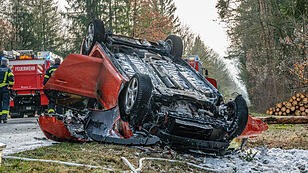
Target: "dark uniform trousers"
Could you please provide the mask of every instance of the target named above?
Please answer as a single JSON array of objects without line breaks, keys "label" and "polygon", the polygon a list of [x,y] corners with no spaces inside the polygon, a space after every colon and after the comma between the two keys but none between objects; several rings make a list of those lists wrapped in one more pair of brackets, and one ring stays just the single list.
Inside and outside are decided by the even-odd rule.
[{"label": "dark uniform trousers", "polygon": [[1,99],[0,109],[2,110],[1,113],[1,120],[6,120],[7,118],[8,113],[9,115],[10,101],[10,96],[9,89],[6,87],[1,87],[0,90],[0,101]]},{"label": "dark uniform trousers", "polygon": [[[48,109],[48,113],[56,113],[61,114],[65,113],[66,109],[65,109],[62,107],[58,105],[56,106],[54,102],[51,101],[53,100],[49,100]],[[45,73],[43,84],[45,85],[59,66],[59,64],[57,64],[47,69]],[[49,91],[44,91],[47,92]]]},{"label": "dark uniform trousers", "polygon": [[0,68],[0,99],[1,103],[0,104],[1,110],[0,117],[1,115],[1,120],[3,120],[3,122],[6,122],[7,116],[9,115],[10,101],[10,95],[9,91],[8,86],[12,87],[14,84],[14,76],[10,68],[4,65],[1,65]]}]

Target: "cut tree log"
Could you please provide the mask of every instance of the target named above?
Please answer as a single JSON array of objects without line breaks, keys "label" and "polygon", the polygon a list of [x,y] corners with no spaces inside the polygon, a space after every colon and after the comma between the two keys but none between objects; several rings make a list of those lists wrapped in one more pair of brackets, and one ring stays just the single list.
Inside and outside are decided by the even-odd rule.
[{"label": "cut tree log", "polygon": [[298,103],[295,99],[292,103],[292,105],[297,105]]},{"label": "cut tree log", "polygon": [[308,116],[272,116],[268,117],[255,117],[269,124],[308,124]]},{"label": "cut tree log", "polygon": [[294,115],[298,116],[305,115],[306,113],[306,117],[308,115],[308,111],[306,111],[308,108],[308,93],[295,93],[288,101],[284,101],[277,103],[274,107],[270,107],[270,108],[266,110],[266,114],[271,115],[286,115],[284,114],[290,115]]},{"label": "cut tree log", "polygon": [[294,114],[297,116],[300,116],[301,115],[301,111],[297,110],[296,110]]},{"label": "cut tree log", "polygon": [[307,115],[306,112],[301,112],[301,116],[306,116]]},{"label": "cut tree log", "polygon": [[282,103],[278,103],[277,106],[277,108],[281,108],[282,107]]},{"label": "cut tree log", "polygon": [[304,105],[301,101],[298,105],[302,107],[303,105],[304,107]]},{"label": "cut tree log", "polygon": [[291,108],[292,104],[291,102],[287,102],[286,105],[287,108]]}]

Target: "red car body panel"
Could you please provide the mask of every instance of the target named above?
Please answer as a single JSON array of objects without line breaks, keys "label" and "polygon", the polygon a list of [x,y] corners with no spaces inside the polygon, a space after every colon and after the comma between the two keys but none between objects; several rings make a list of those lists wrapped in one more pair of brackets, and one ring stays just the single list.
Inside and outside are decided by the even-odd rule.
[{"label": "red car body panel", "polygon": [[96,97],[96,90],[97,81],[101,66],[102,62],[102,59],[94,57],[86,56],[78,54],[69,54],[63,62],[54,73],[45,86],[44,89],[56,90],[60,90],[62,91],[79,95],[82,93],[83,96],[94,98]]},{"label": "red car body panel", "polygon": [[215,79],[206,77],[206,78],[217,90],[217,81]]},{"label": "red car body panel", "polygon": [[106,54],[100,48],[96,45],[90,55],[101,59],[102,63],[100,67],[100,70],[97,81],[98,91],[99,91],[104,94],[98,94],[98,98],[107,110],[114,107],[117,106],[117,102],[119,91],[120,93],[121,85],[124,81],[124,77],[119,73],[110,60]]},{"label": "red car body panel", "polygon": [[[123,83],[124,79],[118,72],[104,52],[102,52],[97,46],[93,48],[92,54],[88,56],[77,54],[71,54],[66,57],[62,64],[61,64],[47,83],[45,89],[55,90],[59,90],[65,92],[92,98],[97,98],[104,105],[105,109],[109,109],[115,107],[117,103],[118,94],[121,88],[121,84]],[[98,93],[99,90],[103,94]]]},{"label": "red car body panel", "polygon": [[255,137],[268,129],[268,125],[261,120],[254,118],[250,116],[248,116],[248,119],[246,127],[242,133],[238,138],[251,138]]},{"label": "red car body panel", "polygon": [[71,135],[62,121],[56,119],[55,117],[41,116],[40,118],[39,116],[38,122],[40,125],[41,130],[42,130],[46,137],[52,140],[59,141],[66,141],[64,140],[71,141],[78,141],[83,142],[83,140],[81,140],[72,136]]}]

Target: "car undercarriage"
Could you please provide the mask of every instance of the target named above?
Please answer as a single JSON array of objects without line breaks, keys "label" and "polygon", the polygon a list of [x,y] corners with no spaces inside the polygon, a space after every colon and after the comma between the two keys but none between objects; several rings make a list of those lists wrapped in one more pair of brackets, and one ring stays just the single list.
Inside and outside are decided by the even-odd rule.
[{"label": "car undercarriage", "polygon": [[165,41],[149,42],[145,40],[116,35],[105,31],[103,22],[96,20],[89,25],[87,34],[82,45],[81,54],[72,54],[68,56],[45,86],[46,94],[50,100],[69,109],[65,114],[52,114],[41,116],[38,120],[42,130],[49,139],[61,141],[96,141],[106,143],[129,145],[167,145],[175,149],[185,151],[196,150],[221,153],[226,150],[232,139],[240,135],[245,129],[248,118],[248,110],[246,102],[240,94],[234,100],[224,103],[222,96],[216,88],[202,75],[181,58],[183,47],[181,39],[173,35],[167,37]]}]

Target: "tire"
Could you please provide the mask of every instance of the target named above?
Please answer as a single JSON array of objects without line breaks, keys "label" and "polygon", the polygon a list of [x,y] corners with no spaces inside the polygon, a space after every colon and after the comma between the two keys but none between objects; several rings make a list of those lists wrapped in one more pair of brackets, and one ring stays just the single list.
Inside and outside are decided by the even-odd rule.
[{"label": "tire", "polygon": [[35,117],[35,112],[31,113],[30,114],[29,112],[28,117]]},{"label": "tire", "polygon": [[247,124],[248,118],[248,108],[246,102],[242,96],[237,96],[235,100],[234,99],[235,107],[235,116],[237,116],[237,127],[230,135],[231,139],[232,139],[242,134],[242,133],[245,129]]},{"label": "tire", "polygon": [[97,19],[94,20],[94,21],[89,24],[87,29],[87,33],[83,42],[82,47],[82,54],[85,55],[89,55],[96,42],[104,42],[105,40],[105,29],[104,24],[101,20]]},{"label": "tire", "polygon": [[166,38],[165,42],[170,46],[170,55],[174,57],[175,58],[181,58],[183,53],[183,44],[182,39],[178,36],[174,35],[170,35]]},{"label": "tire", "polygon": [[24,113],[12,113],[10,114],[11,118],[24,118]]},{"label": "tire", "polygon": [[147,114],[149,109],[149,102],[152,94],[153,86],[151,80],[149,76],[137,73],[132,77],[127,86],[122,94],[122,99],[124,99],[121,104],[120,107],[121,114],[121,118],[123,121],[127,121],[134,127],[132,128],[136,128],[141,125]]}]

